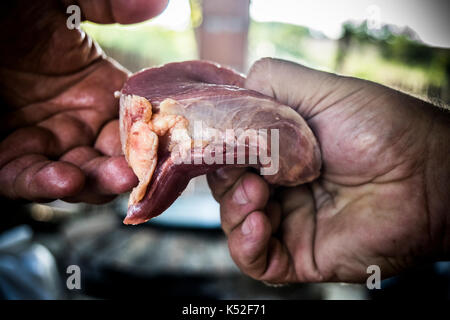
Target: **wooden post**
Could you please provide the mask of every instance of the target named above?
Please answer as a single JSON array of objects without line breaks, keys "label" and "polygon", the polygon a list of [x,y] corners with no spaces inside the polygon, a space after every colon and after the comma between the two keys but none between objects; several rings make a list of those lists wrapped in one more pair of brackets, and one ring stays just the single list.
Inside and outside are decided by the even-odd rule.
[{"label": "wooden post", "polygon": [[200,58],[220,63],[220,64],[231,67],[242,72],[245,68],[247,53],[247,37],[249,22],[249,4],[250,0],[208,0],[202,1],[203,19],[202,24],[197,28],[196,33]]}]

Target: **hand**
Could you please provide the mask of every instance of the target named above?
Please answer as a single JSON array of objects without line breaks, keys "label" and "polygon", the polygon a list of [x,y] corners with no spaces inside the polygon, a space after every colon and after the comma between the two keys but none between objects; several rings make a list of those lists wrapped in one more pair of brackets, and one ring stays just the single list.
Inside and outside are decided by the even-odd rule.
[{"label": "hand", "polygon": [[293,63],[266,58],[254,63],[246,80],[246,87],[264,93],[293,108],[305,118],[317,137],[321,148],[323,164],[321,177],[310,184],[289,188],[270,186],[259,176],[244,169],[221,170],[208,176],[208,181],[216,200],[220,202],[222,227],[228,239],[231,256],[242,271],[253,278],[273,283],[331,281],[360,282],[367,280],[367,267],[374,264],[380,266],[382,277],[388,277],[423,260],[435,260],[449,255],[449,240],[448,195],[450,175],[450,146],[449,117],[437,108],[422,101],[374,83],[313,70]]},{"label": "hand", "polygon": [[[0,94],[2,101],[0,127],[2,138],[0,145],[0,196],[35,201],[46,201],[61,198],[67,201],[82,201],[92,203],[101,203],[111,200],[115,195],[130,190],[138,181],[122,155],[118,130],[118,101],[114,97],[114,91],[120,89],[129,72],[114,61],[106,57],[99,47],[81,30],[69,30],[66,26],[68,1],[53,0],[42,2],[19,1],[2,4],[0,27],[10,32],[0,35],[1,50],[0,57]],[[76,3],[81,7],[83,18],[100,23],[132,23],[148,19],[160,13],[167,4],[167,0],[135,1],[133,7],[125,0],[102,0],[97,1],[83,0]]]}]

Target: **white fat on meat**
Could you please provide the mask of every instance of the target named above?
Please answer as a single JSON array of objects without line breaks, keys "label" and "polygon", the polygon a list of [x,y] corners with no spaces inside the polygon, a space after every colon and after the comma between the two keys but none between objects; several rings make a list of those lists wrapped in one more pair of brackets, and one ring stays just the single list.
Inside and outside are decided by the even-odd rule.
[{"label": "white fat on meat", "polygon": [[137,177],[139,181],[138,185],[132,190],[129,200],[129,205],[138,203],[145,195],[147,187],[151,180],[158,161],[158,153],[159,137],[169,134],[170,138],[169,151],[176,145],[181,145],[189,149],[192,143],[187,130],[188,122],[183,116],[167,113],[161,110],[157,113],[152,113],[152,106],[148,100],[142,97],[132,95],[128,95],[121,98],[124,105],[122,109],[120,134],[123,142],[125,156],[128,163]]}]

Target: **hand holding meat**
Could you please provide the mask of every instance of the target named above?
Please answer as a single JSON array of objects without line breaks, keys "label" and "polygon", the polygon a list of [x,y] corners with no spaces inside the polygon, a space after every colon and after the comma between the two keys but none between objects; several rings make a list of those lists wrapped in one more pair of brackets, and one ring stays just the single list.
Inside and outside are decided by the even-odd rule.
[{"label": "hand holding meat", "polygon": [[293,187],[273,187],[257,175],[241,168],[223,169],[208,175],[208,180],[215,198],[220,202],[222,227],[227,236],[232,257],[243,272],[257,279],[273,283],[331,281],[360,282],[366,280],[368,265],[378,265],[381,269],[381,277],[388,277],[422,261],[433,261],[450,257],[450,139],[450,123],[449,114],[430,104],[371,82],[320,72],[286,61],[263,59],[253,65],[245,83],[245,87],[273,97],[283,104],[290,106],[304,118],[314,132],[320,146],[322,158],[321,176],[311,183]]}]

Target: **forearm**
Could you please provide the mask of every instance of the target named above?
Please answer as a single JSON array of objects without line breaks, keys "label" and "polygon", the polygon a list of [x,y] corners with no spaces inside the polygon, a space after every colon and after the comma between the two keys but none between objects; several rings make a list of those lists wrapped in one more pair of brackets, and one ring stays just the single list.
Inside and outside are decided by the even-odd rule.
[{"label": "forearm", "polygon": [[428,151],[425,172],[426,194],[430,218],[430,222],[438,226],[437,230],[442,234],[437,237],[442,239],[442,247],[440,251],[443,259],[450,259],[450,111],[440,109],[434,106],[433,113],[433,120],[432,127],[428,136]]}]

